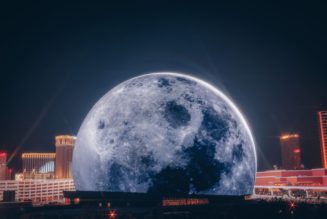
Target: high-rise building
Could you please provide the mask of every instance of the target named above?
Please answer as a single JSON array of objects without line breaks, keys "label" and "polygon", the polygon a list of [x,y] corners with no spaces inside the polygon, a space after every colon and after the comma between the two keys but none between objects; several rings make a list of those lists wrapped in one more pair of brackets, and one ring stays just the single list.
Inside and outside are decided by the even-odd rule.
[{"label": "high-rise building", "polygon": [[301,169],[301,155],[300,142],[299,140],[300,138],[299,134],[294,133],[292,134],[284,134],[280,136],[280,140],[282,156],[282,166],[283,168],[288,170],[293,169]]},{"label": "high-rise building", "polygon": [[32,172],[39,173],[47,173],[54,172],[54,165],[56,154],[54,153],[23,153],[22,156],[23,172],[27,172],[28,173]]},{"label": "high-rise building", "polygon": [[320,134],[321,150],[321,154],[322,164],[323,168],[327,169],[327,111],[320,111],[318,112],[319,126]]},{"label": "high-rise building", "polygon": [[0,180],[5,180],[7,177],[6,178],[7,174],[7,153],[2,151],[0,151]]},{"label": "high-rise building", "polygon": [[72,158],[74,145],[76,140],[76,136],[64,135],[60,135],[62,136],[57,136],[55,137],[56,155],[56,160],[55,169],[56,177],[60,179],[68,178],[72,178],[72,173],[71,169],[72,165]]}]

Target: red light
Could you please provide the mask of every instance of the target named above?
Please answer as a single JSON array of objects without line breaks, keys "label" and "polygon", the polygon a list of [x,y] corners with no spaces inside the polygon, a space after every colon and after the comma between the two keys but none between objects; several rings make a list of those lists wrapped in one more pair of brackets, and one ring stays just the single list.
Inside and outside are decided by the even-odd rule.
[{"label": "red light", "polygon": [[110,211],[108,215],[110,219],[115,219],[117,215],[118,214],[114,211]]},{"label": "red light", "polygon": [[296,203],[294,202],[290,202],[289,205],[290,210],[294,210],[296,207]]},{"label": "red light", "polygon": [[297,148],[292,151],[295,153],[300,153],[302,151],[298,148]]},{"label": "red light", "polygon": [[74,198],[73,202],[74,200],[74,204],[79,204],[80,202],[80,198],[76,197],[78,198]]}]

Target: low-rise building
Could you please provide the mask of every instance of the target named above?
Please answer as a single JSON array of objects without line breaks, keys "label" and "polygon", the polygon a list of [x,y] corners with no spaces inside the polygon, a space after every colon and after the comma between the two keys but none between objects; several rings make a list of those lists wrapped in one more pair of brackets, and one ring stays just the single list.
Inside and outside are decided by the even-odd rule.
[{"label": "low-rise building", "polygon": [[27,179],[23,180],[4,180],[0,181],[0,200],[3,200],[3,191],[15,191],[15,201],[21,202],[26,201],[32,201],[33,204],[47,204],[53,202],[59,203],[64,201],[63,191],[75,191],[74,183],[72,179]]},{"label": "low-rise building", "polygon": [[272,170],[260,172],[257,172],[256,177],[256,185],[259,186],[327,186],[327,169],[319,168],[321,169],[298,170]]}]

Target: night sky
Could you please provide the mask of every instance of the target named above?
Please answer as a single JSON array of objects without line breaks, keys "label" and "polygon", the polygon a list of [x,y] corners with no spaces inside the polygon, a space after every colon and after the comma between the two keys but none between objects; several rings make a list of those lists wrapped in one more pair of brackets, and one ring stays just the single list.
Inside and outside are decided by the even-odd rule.
[{"label": "night sky", "polygon": [[327,105],[327,18],[326,7],[308,0],[309,5],[296,2],[287,4],[283,1],[255,3],[229,4],[198,1],[152,1],[146,2],[134,1],[114,4],[107,1],[107,5],[99,4],[51,4],[42,1],[38,5],[27,2],[1,5],[0,21],[1,27],[0,104],[0,148],[10,153],[19,148],[17,155],[8,165],[18,168],[19,154],[23,152],[43,152],[54,151],[54,136],[58,134],[76,134],[85,116],[98,99],[117,84],[139,74],[162,71],[172,71],[188,73],[203,79],[217,86],[231,97],[245,115],[252,129],[257,145],[259,170],[270,169],[273,164],[280,164],[280,149],[278,136],[283,132],[291,131],[299,132],[301,136],[302,158],[305,168],[321,167],[317,118],[316,111]]}]

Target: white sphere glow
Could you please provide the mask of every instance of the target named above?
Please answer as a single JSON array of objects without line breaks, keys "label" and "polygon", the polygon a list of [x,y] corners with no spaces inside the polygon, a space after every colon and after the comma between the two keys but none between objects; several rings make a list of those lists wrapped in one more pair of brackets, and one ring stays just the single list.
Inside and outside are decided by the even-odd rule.
[{"label": "white sphere glow", "polygon": [[73,156],[73,173],[75,184],[77,190],[99,191],[144,192],[166,194],[200,194],[223,195],[246,195],[252,193],[255,179],[256,167],[256,156],[254,140],[249,127],[241,112],[231,100],[219,90],[205,81],[188,75],[168,72],[162,72],[143,75],[133,78],[122,83],[112,89],[98,101],[88,114],[79,130]]}]

